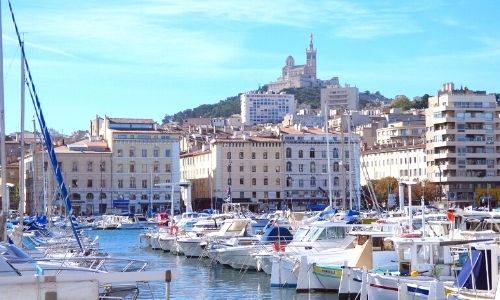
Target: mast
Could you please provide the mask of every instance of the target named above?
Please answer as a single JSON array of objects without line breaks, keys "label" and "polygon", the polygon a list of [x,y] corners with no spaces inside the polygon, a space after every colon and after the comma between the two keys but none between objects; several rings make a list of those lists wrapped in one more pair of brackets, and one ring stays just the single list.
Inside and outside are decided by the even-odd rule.
[{"label": "mast", "polygon": [[[25,145],[24,134],[25,130],[24,126],[25,114],[25,79],[24,56],[24,51],[21,51],[21,112],[21,125],[20,123],[21,129],[21,155],[19,165],[19,193],[20,197],[19,202],[19,207],[20,221],[22,222],[25,211],[25,179],[24,150]],[[24,49],[24,40],[21,43],[21,48]]]},{"label": "mast", "polygon": [[8,194],[6,182],[7,175],[6,168],[6,158],[5,135],[5,121],[4,98],[4,88],[3,65],[3,42],[2,33],[1,4],[0,0],[0,151],[1,155],[0,159],[1,169],[1,180],[2,202],[2,214],[0,222],[2,233],[2,238],[5,242],[7,236],[6,235],[6,229],[5,225],[8,215],[9,203],[7,197]]},{"label": "mast", "polygon": [[[327,158],[327,163],[328,169],[327,167],[328,173],[328,190],[329,204],[330,208],[333,208],[332,201],[332,184],[331,171],[332,173],[331,166],[331,158],[330,147],[329,136],[328,115],[328,103],[326,98],[325,101],[325,130],[326,138]],[[311,36],[311,45],[312,43],[312,34]]]}]

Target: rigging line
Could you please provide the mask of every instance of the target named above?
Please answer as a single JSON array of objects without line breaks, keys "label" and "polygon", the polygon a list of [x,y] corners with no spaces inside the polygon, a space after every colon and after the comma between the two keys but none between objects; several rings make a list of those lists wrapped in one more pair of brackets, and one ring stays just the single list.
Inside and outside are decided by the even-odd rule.
[{"label": "rigging line", "polygon": [[66,213],[69,217],[69,221],[74,235],[80,249],[83,251],[83,247],[77,232],[75,224],[71,217],[72,213],[72,205],[70,200],[68,191],[63,178],[61,169],[59,165],[50,134],[47,128],[45,120],[42,111],[40,102],[36,90],[32,76],[21,39],[18,27],[15,18],[10,0],[8,2],[8,3],[19,44],[22,54],[24,65],[26,69],[34,98],[35,104],[35,110],[38,110],[39,115],[38,116],[39,124],[44,137],[48,155],[50,159],[55,176],[60,188],[62,197],[66,207]]},{"label": "rigging line", "polygon": [[17,61],[18,48],[16,46],[16,51],[13,56],[7,68],[5,75],[7,77],[10,72],[12,66],[14,61]]}]

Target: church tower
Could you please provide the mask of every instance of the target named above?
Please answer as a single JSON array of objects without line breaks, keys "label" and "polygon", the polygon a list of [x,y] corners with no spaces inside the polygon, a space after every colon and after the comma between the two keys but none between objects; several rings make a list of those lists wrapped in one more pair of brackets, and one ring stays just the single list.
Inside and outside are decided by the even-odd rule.
[{"label": "church tower", "polygon": [[310,38],[310,42],[309,47],[306,51],[306,66],[305,75],[307,75],[311,78],[316,79],[316,49],[314,49],[313,42],[313,35],[311,32]]}]

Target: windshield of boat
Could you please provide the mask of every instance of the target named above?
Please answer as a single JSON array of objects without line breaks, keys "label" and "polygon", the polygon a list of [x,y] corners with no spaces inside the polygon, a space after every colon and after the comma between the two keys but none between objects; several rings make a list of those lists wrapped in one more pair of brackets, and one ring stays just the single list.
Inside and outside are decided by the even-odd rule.
[{"label": "windshield of boat", "polygon": [[345,237],[346,233],[345,227],[341,227],[335,226],[333,227],[312,227],[304,238],[303,241],[327,240],[335,239],[340,239]]},{"label": "windshield of boat", "polygon": [[304,240],[304,236],[308,233],[309,229],[310,228],[305,227],[301,227],[295,232],[293,240],[296,241],[302,241]]}]

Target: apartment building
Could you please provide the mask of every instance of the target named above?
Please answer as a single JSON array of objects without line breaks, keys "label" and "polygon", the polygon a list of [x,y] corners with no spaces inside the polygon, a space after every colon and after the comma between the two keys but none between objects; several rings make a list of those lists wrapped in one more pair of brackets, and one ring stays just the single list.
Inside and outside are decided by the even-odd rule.
[{"label": "apartment building", "polygon": [[327,135],[324,130],[317,128],[297,127],[281,127],[280,137],[283,144],[283,158],[285,183],[284,190],[286,200],[297,210],[305,209],[311,204],[329,204],[329,193],[332,192],[332,204],[336,207],[344,207],[356,206],[360,196],[359,184],[360,174],[360,153],[359,136],[355,134],[344,134],[336,133]]},{"label": "apartment building", "polygon": [[269,132],[251,133],[245,132],[231,137],[218,137],[211,140],[208,147],[197,151],[184,153],[181,157],[182,180],[192,181],[193,190],[192,194],[194,206],[203,208],[214,207],[219,208],[224,201],[250,204],[255,211],[279,206],[283,197],[283,174],[281,140]]},{"label": "apartment building", "polygon": [[[179,157],[180,153],[179,142],[179,137],[177,133],[157,129],[156,123],[151,119],[113,118],[105,116],[102,128],[98,131],[107,142],[111,153],[111,200],[110,205],[114,208],[143,213],[149,211],[170,210],[173,196],[174,210],[180,210],[180,200],[179,191],[180,174]],[[172,196],[172,184],[175,192]]]},{"label": "apartment building", "polygon": [[421,182],[427,179],[426,164],[425,144],[421,139],[420,142],[383,144],[366,148],[362,152],[361,162],[363,170],[361,178],[361,184],[366,185],[369,180],[374,180],[386,177],[393,177],[401,181]]},{"label": "apartment building", "polygon": [[[173,196],[175,210],[180,210],[179,134],[157,129],[154,121],[150,119],[109,118],[97,118],[91,121],[91,137],[72,144],[58,146],[55,150],[62,173],[72,201],[75,214],[93,214],[115,212],[145,213],[149,211],[170,210]],[[26,167],[26,197],[29,212],[42,211],[54,199],[53,205],[59,206],[63,205],[46,153],[39,151],[33,156],[28,156],[25,161]],[[174,194],[172,197],[172,183],[174,187]]]},{"label": "apartment building", "polygon": [[498,188],[500,184],[500,160],[497,155],[500,151],[500,136],[494,132],[500,128],[500,109],[497,104],[495,95],[488,95],[483,91],[473,91],[466,88],[455,89],[453,83],[446,83],[437,95],[429,98],[429,106],[426,112],[426,139],[427,175],[432,182],[442,185],[446,199],[457,205],[468,205],[478,201],[479,197],[484,196],[484,191],[491,191]]},{"label": "apartment building", "polygon": [[377,144],[381,145],[385,144],[406,143],[415,143],[415,141],[419,142],[423,140],[425,135],[425,120],[419,121],[401,121],[388,124],[388,127],[380,128],[376,130],[376,140]]},{"label": "apartment building", "polygon": [[296,106],[294,95],[283,93],[276,94],[268,93],[245,93],[240,95],[241,107],[241,122],[246,125],[254,125],[268,123],[277,123],[281,122],[286,114],[295,114]]},{"label": "apartment building", "polygon": [[329,116],[331,110],[337,110],[342,109],[357,110],[359,105],[359,93],[358,88],[347,85],[343,86],[337,84],[335,85],[330,85],[326,87],[321,89],[321,108],[323,116],[327,112]]}]

